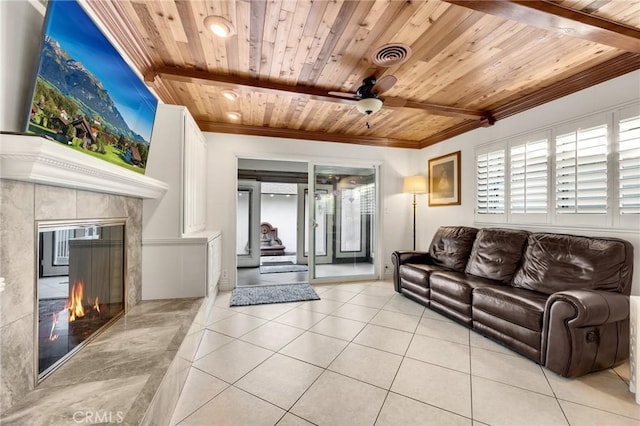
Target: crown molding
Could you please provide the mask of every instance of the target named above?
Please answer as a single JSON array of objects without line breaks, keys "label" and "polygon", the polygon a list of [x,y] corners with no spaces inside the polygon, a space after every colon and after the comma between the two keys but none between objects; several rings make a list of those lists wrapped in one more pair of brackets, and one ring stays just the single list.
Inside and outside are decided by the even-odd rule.
[{"label": "crown molding", "polygon": [[235,134],[284,138],[343,143],[366,145],[382,147],[410,148],[417,149],[421,147],[418,141],[356,135],[351,135],[334,133],[303,131],[305,130],[251,126],[236,124],[214,122],[205,120],[196,120],[196,122],[203,132],[209,132]]}]

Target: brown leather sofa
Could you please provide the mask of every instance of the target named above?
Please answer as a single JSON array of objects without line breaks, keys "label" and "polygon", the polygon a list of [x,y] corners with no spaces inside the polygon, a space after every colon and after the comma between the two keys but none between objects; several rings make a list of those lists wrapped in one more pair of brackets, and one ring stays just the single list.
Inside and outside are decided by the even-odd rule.
[{"label": "brown leather sofa", "polygon": [[629,298],[633,265],[633,246],[627,241],[611,238],[597,238],[547,233],[532,233],[522,230],[491,228],[478,229],[464,226],[442,227],[436,232],[428,252],[397,251],[392,254],[395,290],[412,299],[459,322],[531,359],[562,376],[575,377],[614,366],[629,356]]}]

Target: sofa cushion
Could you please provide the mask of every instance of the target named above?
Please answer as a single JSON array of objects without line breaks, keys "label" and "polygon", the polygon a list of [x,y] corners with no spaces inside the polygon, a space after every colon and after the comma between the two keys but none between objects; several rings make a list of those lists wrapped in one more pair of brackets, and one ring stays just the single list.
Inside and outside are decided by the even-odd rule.
[{"label": "sofa cushion", "polygon": [[532,290],[543,293],[550,294],[561,291],[579,289],[588,289],[612,291],[622,291],[627,283],[623,273],[628,267],[629,245],[620,240],[593,238],[558,234],[536,233],[529,236],[521,268],[517,272],[511,284],[515,287]]},{"label": "sofa cushion", "polygon": [[430,286],[432,291],[449,296],[457,300],[466,304],[471,304],[472,293],[474,289],[481,287],[493,286],[497,285],[495,281],[459,272],[449,271],[443,272],[435,272],[431,274],[430,281]]},{"label": "sofa cushion", "polygon": [[470,257],[465,270],[466,273],[498,281],[505,284],[511,281],[520,263],[529,232],[522,230],[517,230],[493,228],[486,228],[480,230],[477,234],[472,249]]},{"label": "sofa cushion", "polygon": [[448,226],[439,228],[433,238],[429,251],[432,260],[436,265],[461,272],[464,271],[474,241],[478,230],[475,228],[460,226]]},{"label": "sofa cushion", "polygon": [[425,288],[429,288],[429,277],[432,272],[446,270],[438,265],[422,264],[414,264],[410,263],[399,266],[399,274],[401,279],[421,286]]},{"label": "sofa cushion", "polygon": [[477,309],[507,321],[537,332],[541,332],[545,306],[548,295],[528,290],[510,287],[510,286],[488,286],[475,289],[473,292],[473,312]]}]

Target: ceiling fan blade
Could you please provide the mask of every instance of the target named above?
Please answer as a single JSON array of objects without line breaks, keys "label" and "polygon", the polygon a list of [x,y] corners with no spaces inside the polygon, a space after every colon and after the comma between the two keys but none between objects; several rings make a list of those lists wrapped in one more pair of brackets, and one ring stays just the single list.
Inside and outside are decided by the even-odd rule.
[{"label": "ceiling fan blade", "polygon": [[372,90],[373,93],[381,94],[389,90],[396,84],[397,80],[396,76],[390,75],[386,75],[377,80]]},{"label": "ceiling fan blade", "polygon": [[404,99],[396,97],[385,97],[383,98],[384,106],[389,107],[395,107],[399,108],[404,107],[407,103],[408,102]]},{"label": "ceiling fan blade", "polygon": [[359,98],[353,93],[343,92],[337,92],[331,91],[327,93],[330,94],[328,95],[346,98],[350,98],[356,100]]}]

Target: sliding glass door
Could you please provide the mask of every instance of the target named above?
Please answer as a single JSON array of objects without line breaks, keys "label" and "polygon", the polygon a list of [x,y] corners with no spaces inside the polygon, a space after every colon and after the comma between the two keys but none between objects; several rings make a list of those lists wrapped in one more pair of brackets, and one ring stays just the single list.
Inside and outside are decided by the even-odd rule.
[{"label": "sliding glass door", "polygon": [[236,233],[236,245],[237,267],[259,267],[260,261],[260,182],[254,181],[238,181],[237,198]]},{"label": "sliding glass door", "polygon": [[310,223],[314,223],[315,245],[315,260],[316,264],[327,263],[331,263],[333,259],[333,246],[330,242],[332,237],[331,234],[334,224],[332,215],[326,215],[328,197],[332,192],[334,188],[330,185],[316,185],[315,193],[314,197],[315,201],[313,209],[314,213],[313,222],[310,221],[309,213],[310,209],[309,188],[308,184],[298,184],[298,223],[303,224],[304,228],[303,232],[298,232],[298,250],[297,263],[302,264],[309,264],[309,248],[311,244],[309,235]]},{"label": "sliding glass door", "polygon": [[[377,167],[353,167],[310,164],[310,192],[314,196],[308,197],[308,210],[315,213],[312,218],[305,212],[307,231],[312,250],[306,250],[307,254],[312,253],[309,258],[310,272],[310,280],[315,281],[360,278],[372,278],[376,277],[375,260],[377,197]],[[308,234],[308,228],[314,231]]]}]

